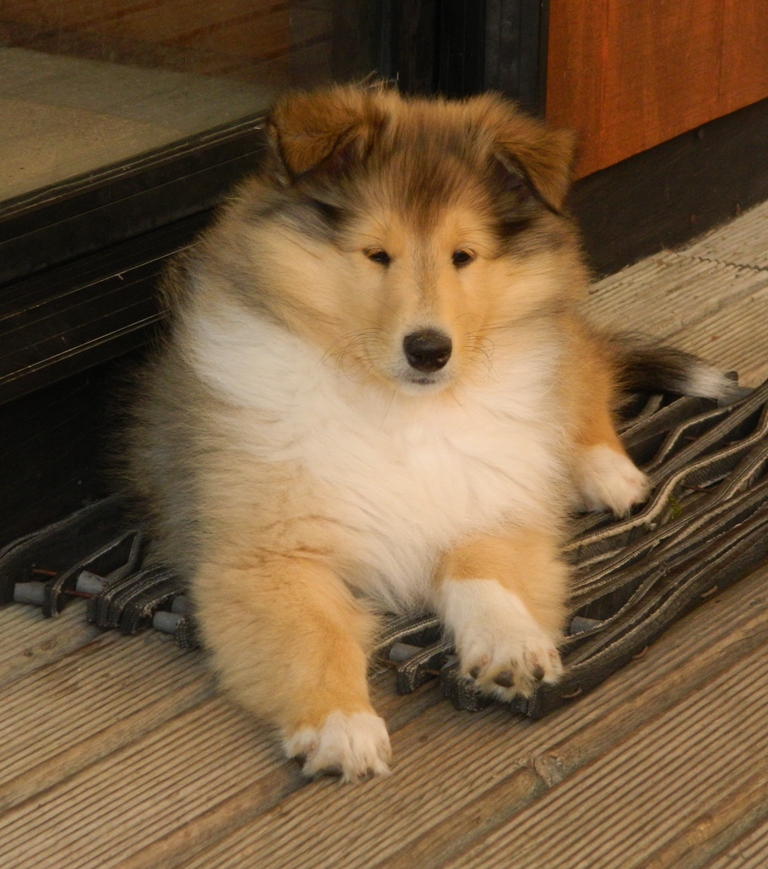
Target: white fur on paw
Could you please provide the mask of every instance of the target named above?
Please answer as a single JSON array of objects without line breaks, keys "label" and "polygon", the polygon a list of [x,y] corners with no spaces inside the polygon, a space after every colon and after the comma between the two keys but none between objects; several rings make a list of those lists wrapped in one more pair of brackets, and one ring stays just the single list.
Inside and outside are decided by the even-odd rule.
[{"label": "white fur on paw", "polygon": [[471,579],[467,580],[447,580],[442,584],[441,607],[444,620],[454,637],[462,675],[472,678],[480,689],[507,701],[517,695],[530,696],[538,682],[556,683],[564,672],[555,641],[535,620],[521,599],[494,580]]},{"label": "white fur on paw", "polygon": [[604,445],[598,445],[587,450],[581,458],[577,473],[579,490],[585,509],[591,511],[600,511],[609,509],[619,516],[628,514],[632,506],[645,500],[649,490],[649,481],[645,474],[637,468],[628,457]]},{"label": "white fur on paw", "polygon": [[389,771],[388,763],[391,757],[390,741],[384,720],[374,714],[363,712],[348,715],[340,711],[329,713],[320,729],[305,727],[295,732],[284,741],[284,748],[288,757],[305,757],[302,773],[311,778],[325,773],[339,775],[345,783],[365,780],[376,775],[387,775]]}]

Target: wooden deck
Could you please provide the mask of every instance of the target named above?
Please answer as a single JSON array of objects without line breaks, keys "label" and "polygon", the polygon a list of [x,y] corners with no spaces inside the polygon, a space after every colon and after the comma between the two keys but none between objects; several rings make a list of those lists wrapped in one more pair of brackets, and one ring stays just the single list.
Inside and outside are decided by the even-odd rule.
[{"label": "wooden deck", "polygon": [[[87,626],[81,604],[71,605],[58,620],[45,620],[36,609],[13,605],[0,611],[0,865],[14,869],[107,869],[359,867],[482,867],[546,869],[664,867],[768,867],[768,568],[767,564],[672,627],[647,653],[588,695],[537,723],[519,718],[498,707],[474,714],[455,711],[432,684],[405,698],[396,695],[389,672],[374,676],[375,703],[389,723],[396,758],[391,778],[345,787],[330,779],[307,783],[280,756],[269,735],[216,691],[201,653],[183,652],[154,632],[127,638]],[[753,385],[768,376],[768,203],[681,252],[660,254],[596,285],[591,302],[596,319],[647,330],[741,372],[742,382]]]}]

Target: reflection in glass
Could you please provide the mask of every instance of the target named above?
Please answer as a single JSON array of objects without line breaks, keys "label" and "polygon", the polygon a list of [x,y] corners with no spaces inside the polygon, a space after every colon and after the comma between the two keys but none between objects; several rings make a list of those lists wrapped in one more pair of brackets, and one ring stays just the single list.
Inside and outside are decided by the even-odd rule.
[{"label": "reflection in glass", "polygon": [[332,78],[333,28],[349,17],[349,8],[361,6],[345,0],[307,0],[303,2],[274,2],[263,0],[6,0],[0,4],[0,199],[8,199],[130,157],[265,108],[277,92],[291,84],[312,84]]}]

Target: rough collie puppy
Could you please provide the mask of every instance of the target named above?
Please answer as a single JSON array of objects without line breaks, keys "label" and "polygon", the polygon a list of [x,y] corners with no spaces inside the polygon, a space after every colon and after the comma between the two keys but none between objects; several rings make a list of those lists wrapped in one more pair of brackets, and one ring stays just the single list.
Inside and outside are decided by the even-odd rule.
[{"label": "rough collie puppy", "polygon": [[[647,478],[631,463],[615,434],[611,416],[618,386],[617,343],[592,333],[577,310],[588,283],[574,228],[562,211],[573,154],[572,136],[525,116],[497,95],[458,101],[405,99],[382,87],[337,87],[281,99],[267,120],[268,148],[260,173],[241,186],[210,229],[170,270],[164,287],[172,313],[170,336],[147,370],[135,409],[129,456],[132,485],[151,507],[160,555],[187,573],[203,638],[223,685],[238,703],[278,728],[287,755],[303,757],[306,775],[335,770],[347,781],[387,772],[390,751],[387,729],[370,704],[366,673],[379,612],[436,610],[454,639],[462,671],[483,690],[504,699],[531,692],[537,681],[556,682],[562,670],[558,650],[568,597],[568,569],[560,554],[565,513],[576,504],[623,514],[646,496]],[[699,381],[710,372],[691,363]],[[714,376],[704,392],[721,388]]]}]

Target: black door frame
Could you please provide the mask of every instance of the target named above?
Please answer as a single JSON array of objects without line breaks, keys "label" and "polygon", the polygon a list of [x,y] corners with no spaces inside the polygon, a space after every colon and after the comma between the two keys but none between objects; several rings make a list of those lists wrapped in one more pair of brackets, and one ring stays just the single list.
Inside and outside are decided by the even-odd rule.
[{"label": "black door frame", "polygon": [[396,81],[404,93],[441,93],[449,97],[462,97],[488,90],[500,91],[516,100],[529,111],[544,115],[546,92],[546,70],[549,0],[381,0],[382,32],[379,67],[384,76]]}]

